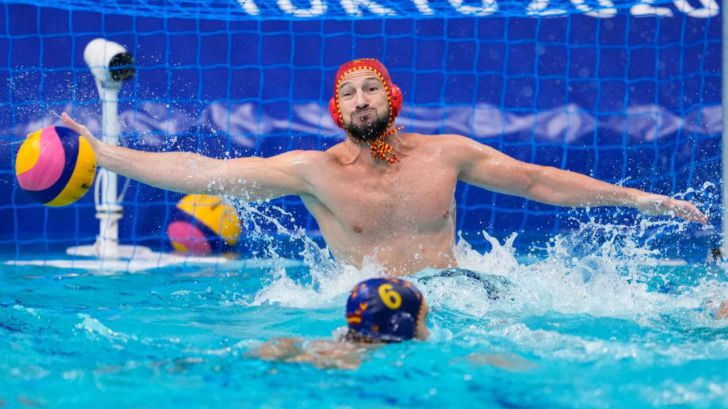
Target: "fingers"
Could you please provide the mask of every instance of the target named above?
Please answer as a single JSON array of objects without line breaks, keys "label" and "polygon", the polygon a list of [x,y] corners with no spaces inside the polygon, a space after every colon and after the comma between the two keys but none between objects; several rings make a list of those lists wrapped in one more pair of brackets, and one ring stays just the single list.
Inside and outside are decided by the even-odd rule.
[{"label": "fingers", "polygon": [[706,215],[704,214],[691,203],[686,201],[681,200],[669,199],[671,200],[664,204],[668,211],[674,213],[674,215],[678,216],[689,221],[698,222],[702,224],[706,224],[708,220]]},{"label": "fingers", "polygon": [[674,199],[665,196],[657,195],[652,195],[640,206],[640,210],[644,213],[654,215],[665,215],[682,218],[686,220],[706,224],[708,221],[707,216],[691,203],[687,201]]},{"label": "fingers", "polygon": [[707,216],[699,210],[691,203],[683,201],[678,202],[678,210],[683,213],[683,217],[689,220],[699,222],[703,224],[707,224]]},{"label": "fingers", "polygon": [[87,127],[79,123],[74,120],[65,112],[61,113],[61,118],[66,125],[80,134],[89,138],[95,138],[91,132],[87,128]]},{"label": "fingers", "polygon": [[61,118],[66,125],[75,130],[77,130],[81,125],[72,119],[66,112],[62,112],[61,117]]}]

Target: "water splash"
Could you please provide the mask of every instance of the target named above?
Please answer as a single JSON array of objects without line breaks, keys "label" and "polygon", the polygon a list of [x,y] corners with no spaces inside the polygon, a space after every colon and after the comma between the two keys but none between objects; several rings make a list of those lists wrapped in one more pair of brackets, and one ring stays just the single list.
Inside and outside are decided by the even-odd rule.
[{"label": "water splash", "polygon": [[[524,258],[514,244],[518,236],[515,232],[501,242],[483,230],[482,235],[492,250],[482,253],[461,236],[454,251],[460,267],[480,273],[503,277],[512,283],[504,296],[495,302],[489,299],[482,283],[463,277],[444,278],[428,282],[417,281],[433,308],[476,318],[536,316],[553,312],[629,319],[645,325],[659,325],[664,314],[688,311],[693,313],[683,315],[696,325],[713,325],[712,315],[717,307],[716,300],[728,299],[728,280],[708,273],[713,270],[698,265],[696,275],[703,277],[691,282],[685,277],[675,276],[675,260],[669,259],[662,249],[666,242],[673,243],[701,234],[708,235],[714,234],[710,228],[695,228],[696,224],[670,218],[637,217],[633,223],[621,222],[635,217],[621,217],[622,210],[616,209],[611,219],[618,222],[606,222],[586,211],[586,221],[583,213],[571,220],[577,228],[556,235],[531,250],[542,255],[534,262]],[[248,226],[248,238],[262,244],[253,255],[266,258],[283,258],[280,248],[297,248],[296,257],[303,260],[304,267],[294,271],[282,265],[273,268],[263,287],[245,304],[254,305],[273,303],[296,308],[316,308],[342,305],[349,291],[358,281],[383,274],[381,267],[373,263],[367,263],[360,269],[337,264],[326,248],[318,245],[299,227],[286,227],[287,223],[295,226],[295,218],[283,208],[270,205],[261,206],[235,202]],[[707,182],[703,187],[678,194],[676,198],[689,198],[699,203],[710,203],[716,187]]]},{"label": "water splash", "polygon": [[136,336],[133,335],[129,336],[129,335],[114,331],[109,328],[96,318],[92,317],[87,314],[79,313],[78,316],[82,321],[75,325],[75,328],[85,333],[93,339],[102,338],[115,342],[127,343],[131,340],[136,340]]},{"label": "water splash", "polygon": [[[361,269],[339,265],[334,259],[327,248],[320,246],[306,234],[305,229],[296,226],[295,217],[289,212],[278,206],[267,204],[252,204],[232,199],[233,203],[240,214],[244,224],[248,227],[246,231],[246,239],[252,244],[252,257],[280,260],[279,264],[272,268],[269,282],[248,301],[249,305],[259,305],[267,303],[276,303],[293,308],[314,308],[339,304],[339,299],[346,295],[355,284],[365,278],[381,275],[380,267],[371,263]],[[294,269],[286,268],[283,264],[288,251],[282,249],[295,249],[293,256],[302,260],[303,268]]]}]

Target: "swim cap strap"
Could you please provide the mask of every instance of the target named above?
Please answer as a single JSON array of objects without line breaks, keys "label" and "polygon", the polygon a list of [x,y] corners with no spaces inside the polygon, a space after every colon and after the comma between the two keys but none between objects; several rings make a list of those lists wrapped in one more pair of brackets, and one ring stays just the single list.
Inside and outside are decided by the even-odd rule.
[{"label": "swim cap strap", "polygon": [[416,329],[415,319],[413,318],[411,314],[405,311],[398,311],[391,316],[388,323],[389,328],[382,332],[386,335],[380,336],[383,340],[391,342],[391,341],[398,342],[411,339],[415,333]]},{"label": "swim cap strap", "polygon": [[382,83],[387,97],[387,103],[389,108],[388,129],[373,142],[369,145],[372,157],[386,162],[392,164],[398,162],[398,158],[392,152],[393,150],[390,144],[385,141],[385,139],[403,128],[394,129],[394,121],[401,111],[403,102],[403,96],[399,87],[391,81],[391,77],[387,69],[380,61],[370,58],[363,58],[350,61],[342,65],[337,72],[334,85],[334,95],[329,102],[329,111],[336,124],[341,128],[345,127],[344,120],[340,110],[339,103],[338,89],[345,78],[352,73],[361,70],[368,70],[374,72]]},{"label": "swim cap strap", "polygon": [[393,153],[393,149],[391,145],[385,141],[386,138],[403,129],[403,127],[392,127],[370,144],[370,151],[372,158],[378,159],[393,164],[399,161],[398,157]]}]

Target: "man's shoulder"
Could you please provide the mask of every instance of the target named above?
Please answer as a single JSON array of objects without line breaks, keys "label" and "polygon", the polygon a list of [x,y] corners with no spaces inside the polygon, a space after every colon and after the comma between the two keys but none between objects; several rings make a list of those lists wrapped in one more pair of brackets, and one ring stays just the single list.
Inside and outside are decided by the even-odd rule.
[{"label": "man's shoulder", "polygon": [[463,142],[469,139],[464,136],[456,134],[427,134],[411,132],[403,133],[408,140],[424,143],[440,143],[444,142],[459,143]]},{"label": "man's shoulder", "polygon": [[326,151],[322,152],[324,154],[326,163],[334,165],[341,165],[350,162],[355,159],[355,155],[350,148],[347,148],[345,142],[341,142],[337,144],[328,148]]},{"label": "man's shoulder", "polygon": [[307,165],[311,165],[324,162],[331,159],[332,155],[328,151],[308,150],[290,150],[278,155],[279,158],[284,158],[295,162]]},{"label": "man's shoulder", "polygon": [[455,134],[431,134],[407,133],[406,138],[409,142],[424,148],[434,148],[441,152],[442,149],[453,148],[460,148],[464,146],[478,143],[464,136]]},{"label": "man's shoulder", "polygon": [[271,160],[271,164],[277,164],[291,172],[293,172],[307,179],[311,178],[315,175],[322,173],[331,164],[331,155],[325,152],[314,150],[290,150],[271,157],[266,160]]},{"label": "man's shoulder", "polygon": [[460,168],[467,166],[472,163],[472,161],[481,159],[490,155],[493,149],[473,139],[457,134],[438,134],[434,135],[420,134],[408,134],[411,142],[424,155],[430,157],[438,158],[444,162]]}]

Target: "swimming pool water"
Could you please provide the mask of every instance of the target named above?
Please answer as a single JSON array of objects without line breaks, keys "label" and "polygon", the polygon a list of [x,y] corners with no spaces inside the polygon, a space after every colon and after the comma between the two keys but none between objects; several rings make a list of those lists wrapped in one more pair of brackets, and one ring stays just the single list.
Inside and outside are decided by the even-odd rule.
[{"label": "swimming pool water", "polygon": [[274,337],[331,338],[332,331],[344,324],[344,304],[349,289],[358,281],[377,272],[369,270],[320,271],[304,264],[282,267],[274,260],[255,268],[236,262],[214,266],[191,266],[114,274],[74,269],[0,265],[0,407],[376,407],[563,407],[628,408],[672,405],[692,407],[728,407],[728,322],[714,320],[715,302],[728,296],[728,278],[722,268],[706,264],[663,266],[656,259],[631,253],[614,259],[606,247],[570,258],[557,249],[538,259],[517,257],[509,243],[496,243],[488,254],[481,254],[461,245],[459,255],[462,266],[508,277],[514,287],[502,300],[490,301],[479,284],[462,277],[432,280],[421,286],[431,305],[429,341],[387,345],[368,352],[358,370],[319,369],[310,365],[267,362],[248,357],[247,352]]}]

